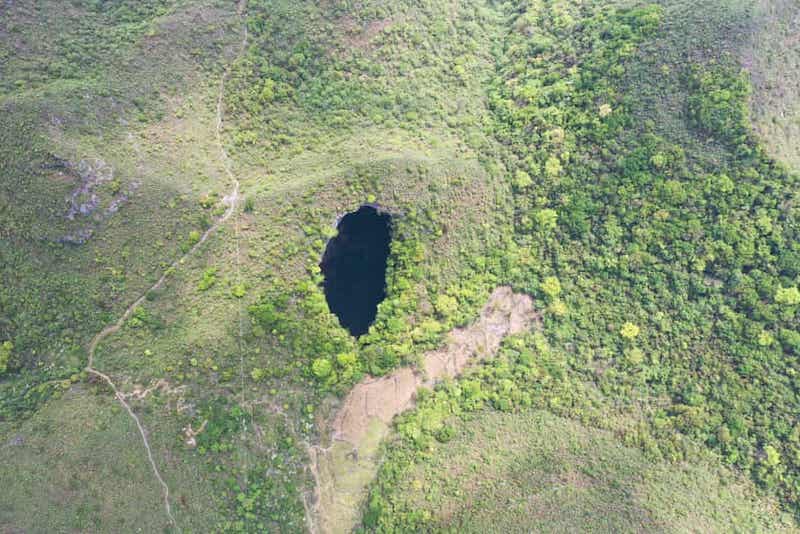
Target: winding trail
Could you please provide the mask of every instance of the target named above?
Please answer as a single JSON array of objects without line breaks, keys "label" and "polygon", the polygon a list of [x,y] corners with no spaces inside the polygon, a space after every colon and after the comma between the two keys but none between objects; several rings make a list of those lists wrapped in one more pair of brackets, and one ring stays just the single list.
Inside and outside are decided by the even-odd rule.
[{"label": "winding trail", "polygon": [[[201,236],[199,240],[187,252],[171,263],[158,280],[138,297],[113,324],[107,326],[93,337],[88,346],[88,360],[84,371],[101,379],[110,386],[116,397],[136,424],[154,474],[162,489],[165,511],[173,527],[180,531],[171,509],[169,487],[161,475],[152,453],[147,432],[140,420],[110,377],[94,367],[94,357],[98,345],[109,336],[117,332],[131,316],[137,307],[141,305],[148,293],[163,286],[168,276],[199,249],[215,231],[233,215],[238,205],[240,187],[240,183],[232,171],[229,158],[223,142],[221,133],[223,122],[223,102],[225,83],[230,73],[231,67],[246,49],[248,38],[247,26],[244,22],[240,53],[227,66],[220,80],[216,109],[215,137],[220,151],[220,157],[225,172],[232,184],[231,192],[223,198],[223,203],[227,205],[227,209]],[[236,222],[235,229],[236,261],[237,279],[241,280],[240,268],[239,223],[238,218],[234,218]],[[243,382],[243,359],[241,343],[242,335],[242,307],[240,299],[239,310],[239,347],[240,351],[242,380]],[[237,6],[237,15],[241,18],[246,7],[246,0],[241,0]],[[242,397],[244,400],[244,383],[242,383]]]},{"label": "winding trail", "polygon": [[[238,203],[240,183],[232,171],[229,157],[224,145],[221,134],[223,122],[223,107],[224,85],[230,70],[230,65],[221,78],[216,107],[216,122],[215,135],[223,167],[228,177],[234,185],[231,194],[222,199],[232,207]],[[238,304],[237,313],[238,331],[237,344],[240,360],[240,402],[243,408],[246,404],[246,393],[244,362],[244,353],[242,344],[243,336],[243,302],[241,298],[237,298]],[[237,285],[241,285],[240,221],[238,217],[234,217],[235,268]],[[240,51],[237,58],[243,54],[247,46],[248,38],[248,32],[246,22],[243,28],[243,37]],[[247,420],[243,414],[241,421],[242,441],[245,441],[247,430]],[[246,0],[240,0],[238,10],[240,17],[246,7]],[[246,477],[247,469],[247,455],[245,451],[244,458],[244,472]],[[253,415],[251,408],[250,417],[252,426]]]}]

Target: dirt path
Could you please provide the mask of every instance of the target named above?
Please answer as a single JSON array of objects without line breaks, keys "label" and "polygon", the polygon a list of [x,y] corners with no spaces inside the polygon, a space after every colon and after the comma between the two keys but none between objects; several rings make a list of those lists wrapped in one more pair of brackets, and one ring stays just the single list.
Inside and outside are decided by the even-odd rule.
[{"label": "dirt path", "polygon": [[[216,123],[215,136],[224,170],[234,186],[230,195],[226,196],[223,201],[234,207],[238,202],[240,194],[240,183],[232,171],[229,157],[222,139],[224,86],[230,70],[230,65],[220,80],[216,111]],[[237,347],[239,352],[240,366],[240,403],[243,407],[247,404],[246,395],[244,361],[244,352],[242,344],[243,336],[243,322],[244,312],[242,299],[237,299],[238,303],[237,314],[237,326],[238,330]],[[236,284],[241,285],[240,219],[234,216],[235,273]],[[245,23],[243,30],[243,37],[240,51],[237,58],[245,52],[248,41],[248,30]],[[243,414],[240,423],[244,443],[247,431],[247,420]],[[246,8],[246,0],[239,0],[237,7],[240,17]],[[248,459],[245,447],[243,459],[245,463],[243,471],[248,473]],[[250,416],[252,427],[252,409],[251,407]]]},{"label": "dirt path", "polygon": [[532,299],[526,295],[516,294],[508,287],[498,287],[491,295],[477,321],[467,327],[450,331],[446,347],[424,355],[422,370],[402,368],[387,376],[376,378],[367,378],[352,389],[333,418],[331,431],[332,443],[329,448],[309,447],[316,487],[313,506],[309,506],[317,520],[316,524],[309,521],[311,531],[327,533],[349,532],[357,521],[359,508],[364,498],[367,485],[377,472],[379,444],[388,433],[393,417],[413,407],[416,393],[419,387],[430,388],[443,379],[460,375],[467,365],[493,355],[498,349],[505,336],[525,331],[539,323],[540,317],[534,308]]},{"label": "dirt path", "polygon": [[[191,247],[188,251],[170,264],[157,281],[137,298],[114,323],[106,327],[92,338],[88,347],[88,358],[86,372],[100,378],[110,386],[116,398],[134,421],[138,429],[153,472],[162,489],[165,511],[173,527],[180,531],[171,510],[169,488],[160,473],[152,453],[147,433],[140,420],[109,376],[94,368],[94,357],[98,345],[109,336],[117,332],[130,317],[137,307],[142,304],[149,292],[159,289],[165,282],[169,274],[197,251],[217,229],[233,215],[238,205],[240,184],[231,170],[230,162],[222,140],[221,133],[223,121],[223,101],[225,84],[234,60],[227,67],[220,80],[216,111],[215,137],[219,146],[223,167],[232,185],[231,191],[222,201],[228,206],[224,213],[203,233],[198,242]],[[239,220],[235,218],[236,223],[235,236],[237,277],[240,277],[239,236]],[[238,59],[246,48],[248,39],[247,25],[243,23],[243,35]],[[238,15],[242,18],[246,5],[246,0],[241,0],[237,7]],[[239,313],[239,342],[241,345],[241,303]]]}]

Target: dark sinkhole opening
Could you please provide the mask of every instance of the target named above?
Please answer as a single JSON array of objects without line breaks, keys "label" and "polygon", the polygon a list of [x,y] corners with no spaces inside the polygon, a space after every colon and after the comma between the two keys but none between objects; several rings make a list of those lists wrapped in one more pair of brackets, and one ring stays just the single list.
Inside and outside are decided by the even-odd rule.
[{"label": "dark sinkhole opening", "polygon": [[320,266],[324,276],[324,290],[329,309],[338,317],[340,324],[356,337],[366,333],[376,316],[378,304],[385,298],[387,259],[390,251],[391,231],[391,216],[371,206],[364,205],[354,212],[346,214],[337,225],[338,234],[328,242]]}]

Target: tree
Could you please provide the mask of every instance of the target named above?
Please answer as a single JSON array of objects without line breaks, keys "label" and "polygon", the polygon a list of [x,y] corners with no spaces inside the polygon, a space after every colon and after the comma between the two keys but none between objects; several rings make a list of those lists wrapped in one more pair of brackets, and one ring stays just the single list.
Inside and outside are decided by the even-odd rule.
[{"label": "tree", "polygon": [[762,330],[759,334],[757,341],[759,346],[766,347],[771,345],[775,342],[774,338],[770,332],[766,330]]},{"label": "tree", "polygon": [[640,328],[636,324],[629,322],[625,322],[622,326],[620,330],[620,335],[624,338],[628,340],[632,340],[636,338],[640,333]]},{"label": "tree", "polygon": [[330,360],[326,358],[318,358],[313,361],[312,366],[312,371],[315,377],[321,380],[324,380],[330,376],[332,372],[333,368],[332,364]]},{"label": "tree", "polygon": [[555,276],[550,276],[545,278],[540,287],[543,293],[551,300],[556,298],[561,292],[561,288],[560,281]]},{"label": "tree", "polygon": [[774,446],[770,445],[766,445],[764,448],[764,456],[762,461],[766,466],[770,468],[774,468],[781,464],[781,454]]},{"label": "tree", "polygon": [[545,174],[551,178],[555,178],[559,176],[561,172],[562,168],[561,164],[559,160],[556,156],[550,156],[545,163]]},{"label": "tree", "polygon": [[776,291],[775,298],[775,302],[779,304],[783,304],[789,306],[800,304],[800,291],[797,287],[793,287],[785,288],[781,287]]},{"label": "tree", "polygon": [[548,311],[554,315],[560,317],[565,316],[568,310],[566,304],[561,300],[555,297],[552,301],[548,307]]},{"label": "tree", "polygon": [[456,313],[458,309],[458,302],[454,297],[443,294],[437,296],[434,303],[434,307],[437,314],[446,319],[448,319]]},{"label": "tree", "polygon": [[260,92],[259,97],[260,101],[265,104],[271,102],[275,97],[275,89],[276,85],[275,81],[271,79],[265,80]]},{"label": "tree", "polygon": [[349,382],[355,378],[356,378],[360,371],[357,352],[349,351],[340,353],[336,357],[336,363],[340,370],[340,377],[342,381]]},{"label": "tree", "polygon": [[9,341],[4,341],[0,346],[0,376],[4,374],[7,371],[8,365],[13,348],[13,344]]},{"label": "tree", "polygon": [[554,230],[557,224],[558,216],[556,211],[549,208],[541,209],[534,212],[534,218],[538,227],[545,230]]},{"label": "tree", "polygon": [[524,189],[532,185],[533,181],[529,174],[523,170],[517,170],[514,176],[513,181],[513,186],[517,189]]}]

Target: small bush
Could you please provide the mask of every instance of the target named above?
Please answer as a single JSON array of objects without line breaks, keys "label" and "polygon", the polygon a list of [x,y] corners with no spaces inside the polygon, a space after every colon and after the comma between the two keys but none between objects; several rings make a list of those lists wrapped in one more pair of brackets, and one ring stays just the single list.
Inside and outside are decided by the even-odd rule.
[{"label": "small bush", "polygon": [[330,360],[326,358],[318,358],[313,361],[312,366],[312,372],[315,377],[320,380],[324,380],[328,379],[331,375],[333,370],[333,366]]},{"label": "small bush", "polygon": [[800,304],[800,290],[796,287],[792,287],[786,288],[781,287],[777,291],[775,295],[775,302],[779,304],[790,306]]},{"label": "small bush", "polygon": [[624,339],[628,340],[632,340],[636,338],[640,334],[640,330],[639,326],[635,324],[630,322],[626,322],[620,329],[620,334]]},{"label": "small bush", "polygon": [[13,348],[13,344],[9,341],[4,341],[0,346],[0,376],[6,372],[8,368],[8,363],[10,359]]},{"label": "small bush", "polygon": [[550,276],[545,278],[541,285],[541,289],[544,294],[551,300],[555,299],[560,295],[561,291],[561,287],[560,282],[555,276]]},{"label": "small bush", "polygon": [[198,284],[198,289],[201,291],[205,291],[212,287],[217,281],[216,275],[217,271],[217,268],[213,267],[204,271],[202,278]]},{"label": "small bush", "polygon": [[249,196],[245,198],[244,205],[243,209],[245,213],[252,213],[254,209],[254,202],[253,197]]}]

